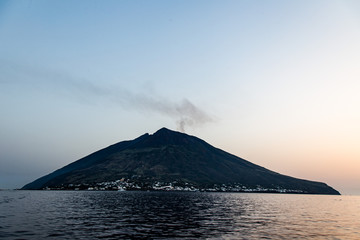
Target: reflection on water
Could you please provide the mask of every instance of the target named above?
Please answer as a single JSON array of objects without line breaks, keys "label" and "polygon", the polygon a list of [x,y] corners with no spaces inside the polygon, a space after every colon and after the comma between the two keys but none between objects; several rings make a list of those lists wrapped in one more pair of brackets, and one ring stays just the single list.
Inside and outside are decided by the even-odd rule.
[{"label": "reflection on water", "polygon": [[265,194],[223,193],[152,192],[118,192],[12,191],[0,191],[0,239],[39,239],[43,238],[54,239],[118,239],[135,238],[159,239],[180,238],[191,239],[198,238],[253,239],[337,239],[360,239],[360,197],[337,196],[297,195]]}]

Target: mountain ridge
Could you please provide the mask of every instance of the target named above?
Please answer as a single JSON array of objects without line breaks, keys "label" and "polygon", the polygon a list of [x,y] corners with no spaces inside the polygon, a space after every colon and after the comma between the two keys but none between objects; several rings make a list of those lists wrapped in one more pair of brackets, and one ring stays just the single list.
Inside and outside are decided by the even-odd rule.
[{"label": "mountain ridge", "polygon": [[128,179],[128,181],[135,181],[142,186],[148,186],[160,182],[172,183],[177,182],[183,182],[200,189],[209,189],[216,185],[239,186],[243,189],[286,189],[302,193],[327,194],[340,194],[336,190],[323,183],[290,177],[270,170],[217,148],[197,137],[174,131],[165,128],[161,128],[153,134],[145,134],[133,140],[129,140],[116,143],[93,153],[65,166],[26,185],[21,189],[40,189],[81,184],[93,185],[103,182],[115,181],[119,179]]}]

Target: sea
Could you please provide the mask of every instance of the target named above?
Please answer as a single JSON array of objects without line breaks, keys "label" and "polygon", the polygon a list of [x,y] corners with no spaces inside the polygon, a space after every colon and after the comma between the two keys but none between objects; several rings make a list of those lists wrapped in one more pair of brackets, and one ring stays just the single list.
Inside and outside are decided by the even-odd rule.
[{"label": "sea", "polygon": [[97,191],[7,191],[0,191],[0,239],[178,239],[360,239],[360,196],[341,196],[319,195],[242,193],[175,192]]}]

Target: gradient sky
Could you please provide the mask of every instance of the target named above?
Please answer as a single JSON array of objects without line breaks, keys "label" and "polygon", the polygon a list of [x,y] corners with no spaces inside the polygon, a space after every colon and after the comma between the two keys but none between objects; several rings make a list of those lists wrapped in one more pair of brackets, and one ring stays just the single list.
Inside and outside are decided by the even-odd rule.
[{"label": "gradient sky", "polygon": [[360,194],[360,2],[343,0],[255,1],[77,1],[2,1],[0,8],[0,188],[17,188],[88,154],[119,141],[135,138],[147,132],[152,133],[162,127],[179,130],[181,121],[187,134],[197,136],[217,147],[277,172],[296,177],[325,182],[345,194]]}]

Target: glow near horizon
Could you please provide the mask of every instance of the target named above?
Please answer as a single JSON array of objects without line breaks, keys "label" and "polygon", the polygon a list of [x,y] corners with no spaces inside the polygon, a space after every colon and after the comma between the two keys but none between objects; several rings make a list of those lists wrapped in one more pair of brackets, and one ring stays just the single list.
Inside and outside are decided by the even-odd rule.
[{"label": "glow near horizon", "polygon": [[[154,102],[171,102],[173,106],[187,99],[215,120],[201,126],[187,127],[187,133],[198,136],[213,145],[271,170],[296,177],[325,182],[343,193],[360,193],[360,93],[360,4],[355,1],[177,1],[170,2],[164,1],[105,1],[74,2],[68,1],[1,1],[0,6],[0,108],[2,112],[0,131],[0,188],[18,187],[101,148],[119,141],[134,138],[146,132],[153,132],[162,127],[176,129],[176,119],[137,102],[138,96],[144,99],[154,98]],[[124,94],[133,100],[124,100]]]}]

